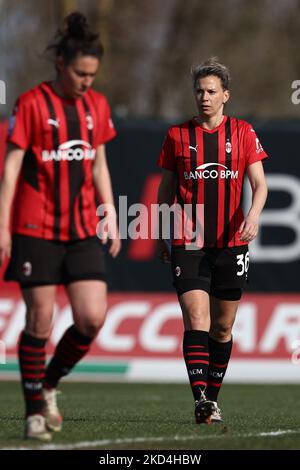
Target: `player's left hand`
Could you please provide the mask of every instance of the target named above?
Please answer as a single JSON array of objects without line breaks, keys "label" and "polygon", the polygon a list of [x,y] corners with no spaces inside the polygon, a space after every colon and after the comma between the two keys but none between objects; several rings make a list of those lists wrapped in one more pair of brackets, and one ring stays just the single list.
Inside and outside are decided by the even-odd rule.
[{"label": "player's left hand", "polygon": [[157,245],[157,249],[158,255],[160,259],[163,264],[169,264],[171,261],[170,250],[166,241],[162,239],[159,239]]},{"label": "player's left hand", "polygon": [[101,231],[99,232],[101,236],[98,235],[102,244],[105,245],[109,245],[108,253],[114,258],[118,255],[121,249],[121,242],[120,233],[115,215],[109,214],[106,218],[103,226]]},{"label": "player's left hand", "polygon": [[114,258],[117,257],[121,249],[121,241],[118,235],[116,238],[110,240],[109,254]]},{"label": "player's left hand", "polygon": [[259,217],[253,216],[254,215],[249,216],[249,214],[244,220],[240,226],[238,231],[240,240],[244,242],[249,242],[253,240],[256,236],[258,232],[259,221]]}]

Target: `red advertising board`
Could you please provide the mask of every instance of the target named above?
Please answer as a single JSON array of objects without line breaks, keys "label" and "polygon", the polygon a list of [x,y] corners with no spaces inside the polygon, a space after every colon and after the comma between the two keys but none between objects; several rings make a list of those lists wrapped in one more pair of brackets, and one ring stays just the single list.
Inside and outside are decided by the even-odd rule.
[{"label": "red advertising board", "polygon": [[[172,363],[182,361],[182,325],[180,308],[175,295],[158,293],[111,293],[109,297],[109,303],[106,321],[92,347],[87,360],[114,361],[122,361],[128,364],[132,361],[152,361],[152,364]],[[234,344],[232,362],[238,364],[257,365],[261,364],[273,366],[279,363],[295,375],[291,379],[300,380],[300,369],[297,365],[300,342],[300,295],[272,294],[246,294],[240,305],[234,329]],[[25,306],[21,300],[17,286],[10,284],[2,284],[0,290],[0,338],[5,346],[7,358],[15,357],[18,338],[24,324]],[[64,331],[72,322],[71,310],[63,289],[59,287],[55,312],[55,317],[47,351],[51,353]],[[271,371],[266,370],[266,377]],[[259,374],[263,374],[263,369]]]}]

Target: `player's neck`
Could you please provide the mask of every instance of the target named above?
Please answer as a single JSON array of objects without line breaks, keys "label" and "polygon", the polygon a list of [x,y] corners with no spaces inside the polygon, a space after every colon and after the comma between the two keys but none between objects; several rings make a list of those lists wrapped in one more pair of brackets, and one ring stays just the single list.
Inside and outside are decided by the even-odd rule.
[{"label": "player's neck", "polygon": [[206,129],[211,130],[219,126],[222,122],[224,118],[224,115],[222,114],[219,115],[210,117],[199,116],[196,118],[198,122],[202,125],[202,127]]},{"label": "player's neck", "polygon": [[69,96],[68,97],[64,90],[64,89],[59,80],[55,79],[57,80],[53,80],[51,83],[52,88],[57,95],[66,100],[70,100],[70,101],[74,100],[74,98]]}]

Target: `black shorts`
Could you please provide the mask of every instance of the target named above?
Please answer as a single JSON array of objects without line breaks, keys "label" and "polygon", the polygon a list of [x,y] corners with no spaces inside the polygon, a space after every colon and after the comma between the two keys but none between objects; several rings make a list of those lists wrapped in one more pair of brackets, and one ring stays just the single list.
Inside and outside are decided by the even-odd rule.
[{"label": "black shorts", "polygon": [[66,242],[47,240],[35,237],[15,234],[12,239],[12,255],[4,277],[5,281],[18,281],[22,287],[30,287],[44,285],[68,284],[75,281],[84,280],[99,280],[106,281],[106,274],[104,254],[100,241],[97,237],[92,237],[80,240],[70,241]]},{"label": "black shorts", "polygon": [[188,291],[198,289],[206,291],[209,295],[226,300],[239,300],[248,277],[249,259],[248,244],[243,246],[220,248],[204,248],[197,250],[187,250],[183,247],[172,247],[171,261],[173,280],[173,284],[179,296]]}]

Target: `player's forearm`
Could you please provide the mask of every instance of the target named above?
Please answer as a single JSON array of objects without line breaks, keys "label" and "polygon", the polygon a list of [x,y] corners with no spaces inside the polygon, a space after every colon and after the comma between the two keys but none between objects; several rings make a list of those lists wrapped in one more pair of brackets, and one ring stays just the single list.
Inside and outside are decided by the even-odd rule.
[{"label": "player's forearm", "polygon": [[97,211],[99,216],[105,217],[107,224],[109,234],[112,239],[118,238],[118,230],[117,213],[115,208],[112,188],[110,174],[107,166],[108,165],[104,164],[97,168],[96,167],[93,174],[93,178],[94,184],[96,191],[100,197],[101,201],[101,206],[99,206],[100,211]]},{"label": "player's forearm", "polygon": [[8,228],[10,224],[10,217],[12,205],[18,178],[21,169],[25,151],[11,144],[8,144],[8,151],[6,156],[4,165],[3,174],[0,184],[0,226]]},{"label": "player's forearm", "polygon": [[107,164],[106,155],[105,145],[101,144],[98,148],[96,158],[93,168],[92,173],[93,183],[97,193],[100,197],[102,204],[110,206],[114,208],[114,201],[111,180],[109,169]]},{"label": "player's forearm", "polygon": [[170,184],[167,184],[162,180],[159,187],[158,191],[157,202],[159,205],[164,204],[166,204],[170,206],[174,203],[175,197],[175,189],[174,185]]},{"label": "player's forearm", "polygon": [[102,169],[93,175],[93,180],[96,191],[99,195],[103,204],[112,205],[114,208],[114,200],[111,181],[110,175],[107,167],[105,166],[104,165]]},{"label": "player's forearm", "polygon": [[265,182],[263,182],[256,186],[256,187],[252,188],[252,203],[248,215],[251,216],[259,217],[264,207],[267,198],[268,190],[267,186]]},{"label": "player's forearm", "polygon": [[10,217],[13,200],[15,191],[16,184],[16,180],[12,175],[12,178],[8,171],[4,171],[3,177],[0,183],[0,227],[9,228],[10,224]]},{"label": "player's forearm", "polygon": [[[159,187],[158,191],[157,202],[160,207],[166,205],[170,207],[174,204],[175,200],[175,186],[174,181],[170,181],[163,178]],[[164,234],[168,233],[170,228],[169,223],[170,225],[170,217],[163,217],[164,211],[163,209],[161,213],[159,209],[158,223],[159,231],[159,239],[161,240],[165,239]]]}]

